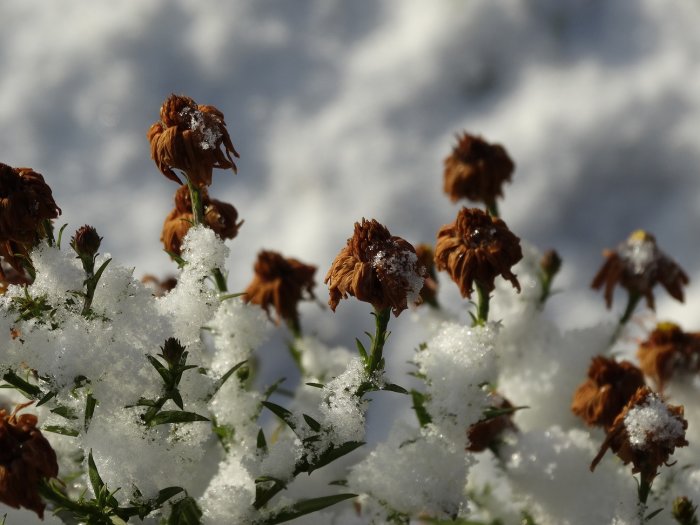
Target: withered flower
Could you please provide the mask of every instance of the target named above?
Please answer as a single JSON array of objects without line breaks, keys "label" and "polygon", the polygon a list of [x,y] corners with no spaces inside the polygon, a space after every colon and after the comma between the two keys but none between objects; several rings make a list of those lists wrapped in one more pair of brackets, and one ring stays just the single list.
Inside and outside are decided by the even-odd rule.
[{"label": "withered flower", "polygon": [[593,358],[588,371],[588,380],[581,384],[575,392],[571,406],[572,411],[589,425],[607,428],[611,426],[617,416],[639,388],[645,385],[644,377],[640,369],[628,361],[618,362],[611,358],[607,358],[599,355]]},{"label": "withered flower", "polygon": [[454,147],[452,152],[444,161],[444,190],[453,202],[463,198],[484,203],[490,208],[494,207],[497,197],[502,197],[502,187],[504,183],[510,181],[515,167],[513,162],[503,147],[497,144],[490,144],[480,137],[471,135],[465,132],[457,136],[458,144]]},{"label": "withered flower", "polygon": [[434,259],[434,252],[432,246],[425,244],[420,244],[415,247],[419,265],[425,268],[426,272],[424,282],[420,294],[422,302],[433,307],[438,307],[437,297],[438,285]]},{"label": "withered flower", "polygon": [[155,297],[161,297],[174,288],[177,284],[177,278],[173,276],[167,277],[160,281],[155,275],[147,274],[141,278],[141,282],[153,290],[151,291]]},{"label": "withered flower", "polygon": [[42,479],[55,478],[58,474],[58,466],[55,452],[37,427],[37,417],[32,414],[23,414],[18,417],[17,412],[30,403],[16,406],[11,415],[4,409],[0,409],[0,501],[14,508],[23,507],[33,511],[42,519],[45,506],[39,494],[39,484]]},{"label": "withered flower", "polygon": [[666,383],[676,372],[696,372],[700,370],[700,333],[694,333],[684,332],[676,323],[663,322],[658,324],[645,341],[641,342],[637,353],[642,371],[654,380],[659,389],[663,390]]},{"label": "withered flower", "polygon": [[173,168],[182,170],[193,185],[200,187],[211,185],[213,168],[230,169],[236,172],[236,166],[232,157],[239,157],[232,143],[224,121],[224,115],[214,106],[200,105],[188,97],[171,94],[162,105],[160,111],[160,121],[153,124],[147,134],[151,150],[151,155],[157,166],[167,178],[182,185],[182,181],[174,174]]},{"label": "withered flower", "polygon": [[478,209],[461,208],[454,223],[445,225],[438,231],[435,252],[435,261],[438,270],[446,270],[458,286],[463,297],[471,297],[475,283],[488,293],[495,289],[494,279],[499,275],[508,280],[520,292],[520,286],[516,276],[510,270],[523,257],[519,238],[510,231],[505,222]]},{"label": "withered flower", "polygon": [[336,256],[324,280],[329,287],[329,304],[334,312],[341,299],[354,295],[358,300],[372,304],[377,311],[391,308],[396,317],[407,308],[409,303],[417,303],[420,299],[420,291],[423,285],[424,269],[420,266],[414,247],[404,239],[391,235],[387,228],[373,219],[368,221],[363,218],[361,223],[355,223],[353,236],[347,240],[347,244]]},{"label": "withered flower", "polygon": [[23,272],[19,272],[10,266],[2,268],[3,263],[0,259],[0,295],[4,295],[10,285],[26,285],[31,284],[30,278]]},{"label": "withered flower", "polygon": [[508,430],[515,431],[517,428],[512,420],[514,406],[506,399],[499,395],[494,394],[494,403],[492,409],[495,414],[485,418],[470,426],[466,433],[469,440],[469,446],[465,449],[471,452],[480,452],[494,446],[502,435]]},{"label": "withered flower", "polygon": [[[62,212],[53,199],[51,190],[41,175],[28,168],[13,168],[0,162],[0,254],[8,264],[18,272],[23,273],[21,257],[26,256],[33,247],[48,233],[45,229],[44,221],[56,218]],[[5,275],[0,265],[0,278]]]},{"label": "withered flower", "polygon": [[604,293],[606,304],[609,309],[612,305],[614,288],[618,284],[627,290],[631,296],[645,297],[648,307],[653,310],[655,305],[652,290],[657,283],[661,283],[671,296],[682,303],[684,296],[682,287],[688,284],[689,278],[682,268],[658,248],[655,237],[644,230],[637,230],[631,234],[627,240],[619,245],[616,250],[605,250],[603,254],[606,260],[594,278],[591,286],[595,289],[605,288]]},{"label": "withered flower", "polygon": [[[174,198],[175,208],[169,213],[164,222],[161,240],[167,252],[180,255],[182,241],[192,225],[194,219],[191,208],[191,200],[188,187],[184,185],[177,190]],[[204,224],[213,230],[222,239],[234,239],[244,221],[237,222],[238,214],[234,206],[215,199],[210,199],[206,188],[202,188],[201,195],[204,211]]]},{"label": "withered flower", "polygon": [[270,307],[274,308],[277,316],[277,321],[283,320],[290,324],[293,329],[298,329],[299,323],[298,303],[303,299],[310,299],[315,298],[313,291],[316,267],[305,264],[295,258],[286,258],[279,253],[274,251],[264,250],[259,253],[254,266],[255,275],[245,291],[244,301],[260,305],[270,317]]},{"label": "withered flower", "polygon": [[609,448],[626,464],[633,463],[633,473],[641,473],[642,483],[650,485],[657,473],[658,468],[667,461],[676,448],[689,445],[684,435],[689,423],[683,418],[684,410],[682,406],[675,406],[666,404],[659,395],[653,392],[647,387],[641,387],[618,415],[610,428],[598,454],[594,459],[590,467],[593,471]]}]

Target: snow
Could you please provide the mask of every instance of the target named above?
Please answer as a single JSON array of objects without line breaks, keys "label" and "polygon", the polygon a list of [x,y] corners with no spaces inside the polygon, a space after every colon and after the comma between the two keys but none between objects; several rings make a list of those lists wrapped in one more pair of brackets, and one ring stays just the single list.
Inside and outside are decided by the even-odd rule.
[{"label": "snow", "polygon": [[667,443],[672,445],[679,439],[684,438],[685,432],[681,419],[673,414],[669,409],[667,404],[657,395],[652,393],[648,395],[641,406],[636,406],[627,413],[624,419],[624,425],[629,437],[629,441],[632,446],[640,450],[644,450],[655,444]]}]

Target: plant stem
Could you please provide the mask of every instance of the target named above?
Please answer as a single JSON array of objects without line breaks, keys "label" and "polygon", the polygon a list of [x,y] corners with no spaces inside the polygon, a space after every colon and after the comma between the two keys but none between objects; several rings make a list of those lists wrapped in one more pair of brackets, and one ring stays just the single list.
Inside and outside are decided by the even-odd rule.
[{"label": "plant stem", "polygon": [[219,292],[224,293],[228,291],[226,279],[224,276],[222,271],[218,268],[214,268],[212,271],[214,277],[215,283]]},{"label": "plant stem", "polygon": [[638,292],[630,291],[628,297],[627,305],[624,312],[620,318],[616,329],[611,339],[611,344],[615,342],[619,336],[622,330],[626,324],[631,318],[634,311],[642,296]]},{"label": "plant stem", "polygon": [[287,345],[290,353],[300,372],[304,377],[305,373],[302,363],[302,354],[296,344],[303,336],[299,318],[294,319],[288,319],[286,323],[289,330],[293,335],[293,339],[289,341]]},{"label": "plant stem", "polygon": [[484,326],[488,320],[489,306],[490,296],[488,291],[480,284],[476,282],[476,288],[478,296],[477,315],[474,321],[474,326]]},{"label": "plant stem", "polygon": [[387,338],[387,328],[390,316],[390,308],[375,309],[374,315],[375,317],[375,334],[372,340],[372,346],[370,351],[369,360],[367,367],[367,371],[370,376],[383,367],[383,348]]},{"label": "plant stem", "polygon": [[499,217],[499,213],[498,206],[495,200],[495,199],[491,202],[487,202],[485,203],[487,210],[487,211],[492,217],[497,218]]},{"label": "plant stem", "polygon": [[195,226],[204,223],[204,215],[203,204],[201,196],[201,190],[196,186],[190,182],[189,178],[187,178],[187,183],[190,193],[192,208],[193,219],[193,223]]}]

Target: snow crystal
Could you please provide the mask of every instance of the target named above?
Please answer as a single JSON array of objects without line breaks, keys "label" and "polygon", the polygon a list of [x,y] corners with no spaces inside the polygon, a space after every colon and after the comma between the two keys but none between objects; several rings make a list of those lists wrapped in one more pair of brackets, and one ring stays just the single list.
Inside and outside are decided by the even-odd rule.
[{"label": "snow crystal", "polygon": [[211,480],[203,495],[198,502],[203,513],[203,524],[208,525],[227,525],[235,523],[254,523],[255,512],[252,505],[255,500],[256,486],[253,478],[243,466],[239,457],[235,455],[229,455],[225,460],[221,462],[217,473]]},{"label": "snow crystal", "polygon": [[[201,140],[199,144],[202,150],[216,149],[222,138],[222,133],[219,128],[220,123],[218,117],[212,114],[207,114],[206,118],[202,111],[189,107],[185,107],[180,112],[180,116],[184,118],[189,118],[189,129],[195,132]],[[207,121],[208,119],[213,120],[217,126],[211,126]]]},{"label": "snow crystal", "polygon": [[424,279],[419,271],[417,256],[415,252],[401,248],[394,242],[395,249],[389,251],[388,253],[384,251],[378,251],[372,259],[372,264],[373,268],[380,269],[390,275],[406,283],[407,304],[414,304],[418,302]]},{"label": "snow crystal", "polygon": [[302,367],[309,381],[323,381],[327,378],[331,378],[339,375],[345,370],[354,354],[344,347],[330,348],[317,338],[310,336],[306,336],[296,340],[294,344],[301,354],[301,361]]},{"label": "snow crystal", "polygon": [[365,370],[363,362],[358,358],[353,358],[348,365],[347,370],[324,386],[323,393],[323,401],[320,407],[323,419],[322,423],[324,427],[329,427],[333,443],[340,444],[351,441],[363,441],[365,433],[365,419],[366,401],[358,399],[355,394],[362,383],[369,379]]},{"label": "snow crystal", "polygon": [[668,405],[657,395],[652,393],[647,396],[644,405],[635,407],[628,411],[624,419],[624,424],[628,434],[630,443],[633,447],[642,450],[648,447],[650,443],[673,442],[684,436],[685,432],[681,420],[670,412]]},{"label": "snow crystal", "polygon": [[618,251],[620,257],[628,263],[635,274],[641,275],[647,271],[654,264],[658,257],[658,249],[653,241],[645,237],[639,238],[630,238],[619,246]]}]

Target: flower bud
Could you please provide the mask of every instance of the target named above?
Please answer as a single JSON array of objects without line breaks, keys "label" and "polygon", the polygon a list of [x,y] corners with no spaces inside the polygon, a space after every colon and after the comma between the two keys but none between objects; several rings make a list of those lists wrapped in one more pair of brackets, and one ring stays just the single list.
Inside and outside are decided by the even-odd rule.
[{"label": "flower bud", "polygon": [[71,245],[78,255],[82,258],[93,258],[98,252],[102,239],[98,234],[95,228],[88,225],[84,225],[76,231],[71,240]]},{"label": "flower bud", "polygon": [[674,499],[672,507],[672,514],[675,520],[681,525],[698,525],[698,520],[695,513],[696,507],[688,497],[684,496],[680,496]]},{"label": "flower bud", "polygon": [[168,364],[173,365],[177,365],[180,361],[183,354],[186,348],[175,338],[171,337],[166,340],[164,344],[161,348],[162,352],[162,356]]}]

